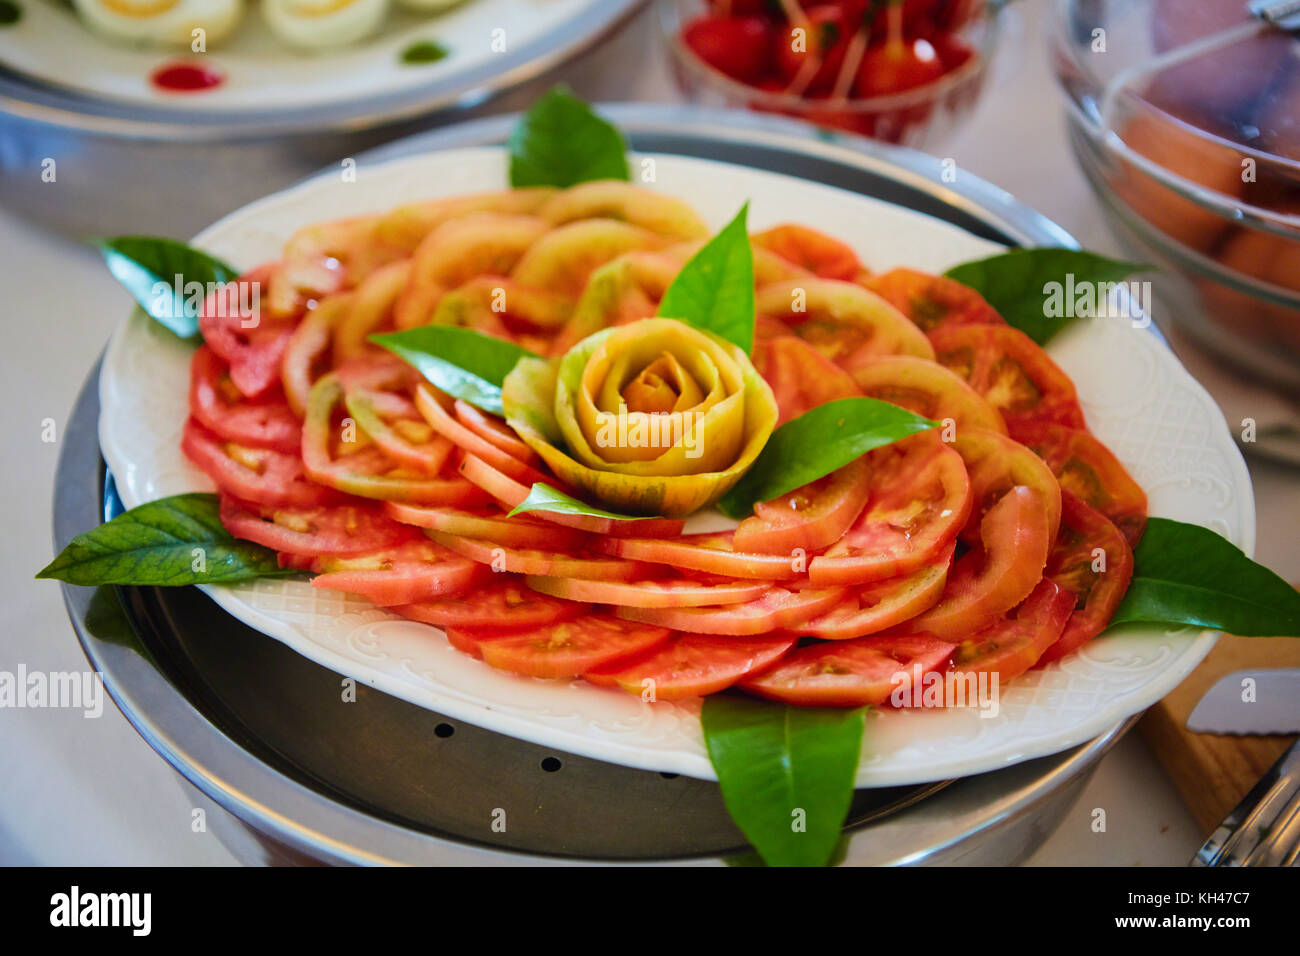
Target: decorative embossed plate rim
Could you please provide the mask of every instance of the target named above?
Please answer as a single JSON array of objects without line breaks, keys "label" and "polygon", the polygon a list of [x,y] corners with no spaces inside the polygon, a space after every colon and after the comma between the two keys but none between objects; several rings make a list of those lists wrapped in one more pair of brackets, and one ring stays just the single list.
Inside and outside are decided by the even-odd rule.
[{"label": "decorative embossed plate rim", "polygon": [[[622,692],[575,682],[546,682],[500,673],[452,649],[437,629],[396,618],[359,598],[315,589],[303,581],[263,580],[240,586],[203,588],[226,611],[318,663],[418,705],[492,730],[593,758],[650,770],[714,778],[698,728],[698,702],[648,704]],[[1079,653],[1003,688],[998,715],[982,719],[975,710],[871,712],[858,786],[907,785],[988,771],[1078,745],[1158,700],[1190,672],[1214,644],[1212,632],[1127,626],[1092,642]],[[1251,554],[1256,523],[1249,476],[1218,408],[1161,341],[1120,318],[1081,320],[1053,341],[1049,352],[1075,378],[1089,424],[1129,467],[1150,496],[1152,513],[1211,526]],[[744,200],[751,199],[751,224],[756,229],[787,220],[805,221],[851,242],[874,269],[905,265],[937,271],[998,248],[950,224],[871,198],[798,178],[707,160],[653,155],[657,189],[690,201],[715,227],[725,223]],[[127,507],[170,494],[213,486],[179,454],[190,349],[137,312],[112,336],[101,379],[101,447]],[[506,181],[504,152],[497,148],[472,148],[409,158],[365,167],[354,184],[322,176],[237,211],[201,233],[194,243],[244,268],[274,257],[292,229],[307,222],[391,206],[406,199],[497,188]]]}]

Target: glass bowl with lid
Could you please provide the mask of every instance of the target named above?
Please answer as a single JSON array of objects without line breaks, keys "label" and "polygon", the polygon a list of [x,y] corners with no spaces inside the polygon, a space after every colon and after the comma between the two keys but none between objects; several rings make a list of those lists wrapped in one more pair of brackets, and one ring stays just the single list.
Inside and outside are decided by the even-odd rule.
[{"label": "glass bowl with lid", "polygon": [[1300,26],[1300,3],[1286,0],[1248,4],[1242,0],[1058,0],[1052,47],[1057,77],[1068,98],[1070,141],[1080,165],[1102,205],[1113,232],[1132,257],[1155,267],[1154,288],[1165,304],[1163,316],[1174,327],[1254,377],[1300,392],[1300,41],[1286,29]]}]

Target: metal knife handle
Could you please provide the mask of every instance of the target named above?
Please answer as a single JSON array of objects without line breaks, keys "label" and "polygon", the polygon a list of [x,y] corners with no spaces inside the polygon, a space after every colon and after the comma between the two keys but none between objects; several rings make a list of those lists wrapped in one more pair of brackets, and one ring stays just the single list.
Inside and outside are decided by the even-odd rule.
[{"label": "metal knife handle", "polygon": [[1216,829],[1190,862],[1189,866],[1294,866],[1300,856],[1300,740],[1296,741],[1277,761]]}]

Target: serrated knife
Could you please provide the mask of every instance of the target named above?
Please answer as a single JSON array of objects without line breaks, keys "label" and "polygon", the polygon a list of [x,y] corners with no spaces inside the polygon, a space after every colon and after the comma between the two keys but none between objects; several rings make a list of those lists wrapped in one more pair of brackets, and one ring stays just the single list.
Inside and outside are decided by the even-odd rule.
[{"label": "serrated knife", "polygon": [[1186,727],[1193,732],[1246,735],[1300,734],[1300,668],[1257,668],[1233,672],[1221,678],[1203,696],[1187,719]]}]

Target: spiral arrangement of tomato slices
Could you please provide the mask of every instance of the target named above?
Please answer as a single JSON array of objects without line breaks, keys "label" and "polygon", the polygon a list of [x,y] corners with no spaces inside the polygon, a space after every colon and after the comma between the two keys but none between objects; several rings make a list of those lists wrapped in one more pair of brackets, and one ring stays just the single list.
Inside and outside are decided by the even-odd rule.
[{"label": "spiral arrangement of tomato slices", "polygon": [[289,240],[282,257],[238,279],[256,287],[260,309],[251,317],[231,307],[251,290],[229,289],[206,302],[200,322],[205,342],[193,359],[184,452],[221,490],[221,519],[231,533],[276,550],[282,565],[313,573],[313,586],[357,594],[406,617],[442,628],[453,645],[494,667],[533,677],[578,678],[667,701],[733,688],[796,704],[840,706],[887,703],[899,676],[951,669],[997,673],[1003,681],[1075,650],[1105,627],[1126,590],[1146,512],[1145,496],[1115,457],[1087,430],[1070,378],[1030,339],[1007,324],[976,292],[951,280],[903,268],[872,275],[848,245],[805,226],[788,224],[754,235],[757,325],[753,361],[773,389],[783,422],[827,401],[854,396],[876,397],[944,422],[944,427],[874,450],[822,479],[766,503],[731,531],[684,535],[681,520],[628,520],[546,512],[508,515],[537,481],[563,485],[502,420],[439,392],[399,359],[369,342],[373,333],[436,323],[471,328],[555,356],[597,329],[652,316],[671,279],[708,234],[686,204],[624,183],[599,182],[564,190],[526,189],[426,202],[304,229]]}]

